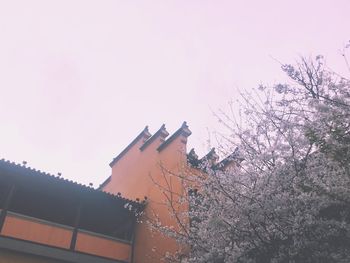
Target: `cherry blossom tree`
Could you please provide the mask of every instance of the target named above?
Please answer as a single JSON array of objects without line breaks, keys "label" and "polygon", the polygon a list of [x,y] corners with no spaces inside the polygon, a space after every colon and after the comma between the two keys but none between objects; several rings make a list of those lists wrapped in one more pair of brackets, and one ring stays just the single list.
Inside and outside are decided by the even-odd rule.
[{"label": "cherry blossom tree", "polygon": [[[155,228],[175,238],[188,249],[187,254],[181,253],[169,256],[169,260],[188,262],[240,262],[244,263],[291,262],[350,262],[350,80],[333,72],[326,67],[322,56],[318,56],[314,59],[302,58],[296,65],[282,64],[282,70],[290,77],[290,83],[275,85],[271,87],[260,86],[256,91],[241,93],[240,109],[237,115],[232,107],[232,114],[221,112],[217,114],[218,120],[224,125],[228,132],[223,138],[222,145],[224,150],[235,152],[222,162],[212,162],[213,158],[198,160],[193,151],[189,156],[189,162],[196,168],[204,172],[180,176],[188,190],[187,195],[175,200],[189,203],[189,209],[178,215],[178,211],[170,210],[179,222],[191,218],[188,224],[182,222],[182,228],[170,228],[159,223],[154,224]],[[163,189],[165,194],[173,194]],[[226,166],[227,161],[234,165]]]}]

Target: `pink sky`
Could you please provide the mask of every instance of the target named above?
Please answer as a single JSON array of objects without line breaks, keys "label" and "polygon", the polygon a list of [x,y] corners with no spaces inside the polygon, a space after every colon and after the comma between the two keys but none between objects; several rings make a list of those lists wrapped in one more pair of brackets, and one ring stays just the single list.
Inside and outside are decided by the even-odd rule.
[{"label": "pink sky", "polygon": [[336,69],[341,68],[339,51],[350,38],[350,0],[242,1],[163,1],[94,1],[0,0],[0,157],[18,162],[27,161],[29,166],[56,174],[61,171],[64,177],[85,183],[93,182],[96,187],[110,174],[109,162],[148,124],[152,133],[164,123],[171,134],[181,125],[183,119],[187,121],[193,133],[189,141],[189,147],[195,147],[201,155],[207,148],[207,127],[214,131],[217,126],[211,111],[224,107],[230,99],[237,96],[236,88],[247,89],[255,87],[260,83],[273,83],[284,79],[278,64],[271,56],[283,62],[294,62],[299,55],[325,54],[328,64]]}]

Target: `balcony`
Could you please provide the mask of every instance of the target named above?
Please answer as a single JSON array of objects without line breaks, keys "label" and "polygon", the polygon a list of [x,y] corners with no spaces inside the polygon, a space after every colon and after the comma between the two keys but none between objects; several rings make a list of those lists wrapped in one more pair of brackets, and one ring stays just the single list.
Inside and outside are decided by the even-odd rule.
[{"label": "balcony", "polygon": [[121,195],[116,196],[32,169],[2,160],[0,160],[0,252],[13,253],[38,257],[66,262],[79,263],[92,263],[133,262],[133,246],[135,231],[136,215],[144,209],[144,204],[123,198]]},{"label": "balcony", "polygon": [[0,233],[1,236],[7,237],[39,244],[49,247],[66,250],[70,252],[88,254],[104,258],[112,259],[115,262],[130,262],[132,249],[131,242],[92,232],[83,230],[78,230],[75,248],[71,251],[70,246],[72,240],[74,228],[40,219],[31,217],[8,211],[6,215],[3,227]]}]

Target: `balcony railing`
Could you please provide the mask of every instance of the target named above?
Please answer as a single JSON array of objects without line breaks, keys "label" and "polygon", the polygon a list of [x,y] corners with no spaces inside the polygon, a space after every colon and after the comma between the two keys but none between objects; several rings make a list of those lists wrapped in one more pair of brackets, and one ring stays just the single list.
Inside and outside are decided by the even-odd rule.
[{"label": "balcony railing", "polygon": [[130,261],[131,249],[131,243],[126,241],[107,236],[100,234],[87,231],[83,230],[78,230],[77,241],[75,249],[78,251],[102,256],[122,260],[128,262]]},{"label": "balcony railing", "polygon": [[[52,222],[15,213],[8,211],[0,235],[15,238],[64,249],[70,249],[70,245],[72,240],[74,228]],[[131,247],[131,242],[96,233],[78,229],[77,237],[74,251],[123,261],[130,262],[132,246]]]}]

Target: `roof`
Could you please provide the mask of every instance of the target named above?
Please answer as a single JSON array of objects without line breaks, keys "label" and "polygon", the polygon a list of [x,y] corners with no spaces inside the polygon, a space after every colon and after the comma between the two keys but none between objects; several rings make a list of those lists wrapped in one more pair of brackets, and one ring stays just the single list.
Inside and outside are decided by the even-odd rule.
[{"label": "roof", "polygon": [[184,121],[181,127],[172,135],[157,148],[157,149],[159,152],[161,151],[173,141],[180,135],[182,135],[186,137],[186,138],[192,134],[192,133],[189,129],[188,125],[187,125],[186,121]]},{"label": "roof", "polygon": [[0,178],[9,175],[15,180],[28,180],[32,181],[35,179],[50,185],[55,185],[60,188],[60,189],[83,195],[89,195],[89,196],[103,199],[107,199],[111,201],[117,201],[130,204],[134,207],[138,209],[143,209],[145,202],[141,202],[135,201],[125,198],[120,195],[115,195],[95,189],[91,187],[66,179],[39,170],[9,161],[10,160],[0,159]]},{"label": "roof", "polygon": [[225,170],[225,169],[230,163],[235,162],[240,162],[243,160],[241,156],[240,158],[238,147],[229,155],[225,158],[219,162],[217,162],[219,158],[218,154],[216,153],[215,148],[212,148],[205,156],[200,159],[199,159],[197,154],[195,153],[194,149],[191,149],[189,153],[187,155],[187,160],[190,165],[194,168],[197,168],[205,171],[208,167],[214,170]]},{"label": "roof", "polygon": [[166,129],[165,126],[165,124],[163,124],[158,131],[145,142],[140,148],[141,152],[142,151],[149,145],[157,138],[160,136],[162,136],[162,138],[166,138],[169,134]]},{"label": "roof", "polygon": [[219,169],[225,169],[225,167],[229,164],[234,161],[237,162],[237,161],[240,162],[242,161],[242,159],[239,155],[239,150],[237,146],[234,151],[228,156],[216,165],[216,168]]},{"label": "roof", "polygon": [[143,137],[147,139],[150,137],[151,137],[151,135],[148,130],[148,126],[146,126],[142,132],[124,149],[119,155],[115,157],[109,165],[111,167],[120,159]]}]

